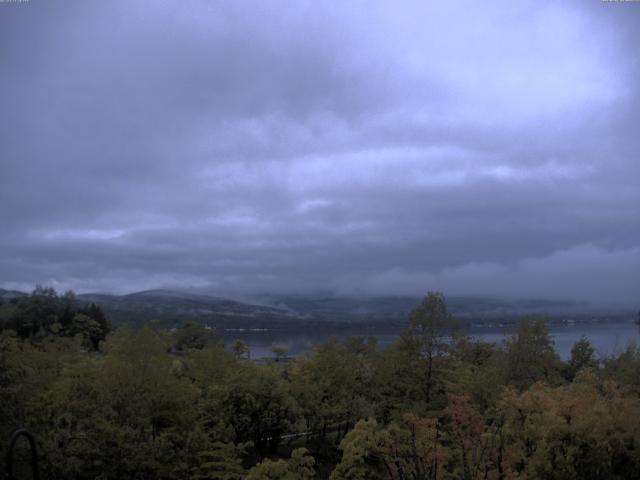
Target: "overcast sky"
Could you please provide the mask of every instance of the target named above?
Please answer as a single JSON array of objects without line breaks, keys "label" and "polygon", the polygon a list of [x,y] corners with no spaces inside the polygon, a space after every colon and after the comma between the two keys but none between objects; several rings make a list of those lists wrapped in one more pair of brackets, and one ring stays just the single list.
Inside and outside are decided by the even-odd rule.
[{"label": "overcast sky", "polygon": [[201,288],[221,294],[333,291],[342,294],[416,294],[435,289],[450,294],[561,298],[640,304],[640,3],[597,1],[416,2],[124,0],[31,0],[25,3],[0,3],[0,287],[28,289],[40,282],[62,290],[124,292],[157,287]]}]

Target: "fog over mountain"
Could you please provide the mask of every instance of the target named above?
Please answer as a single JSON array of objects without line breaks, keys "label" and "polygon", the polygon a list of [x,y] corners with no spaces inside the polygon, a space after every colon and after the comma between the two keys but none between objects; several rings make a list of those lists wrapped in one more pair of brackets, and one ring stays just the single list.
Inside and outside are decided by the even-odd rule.
[{"label": "fog over mountain", "polygon": [[435,289],[454,295],[585,300],[640,305],[640,3],[594,1],[536,2],[264,2],[32,0],[24,3],[0,3],[0,288],[29,290],[37,283],[84,292],[121,293],[154,288],[176,288],[237,295],[331,292],[341,295],[416,295]]}]

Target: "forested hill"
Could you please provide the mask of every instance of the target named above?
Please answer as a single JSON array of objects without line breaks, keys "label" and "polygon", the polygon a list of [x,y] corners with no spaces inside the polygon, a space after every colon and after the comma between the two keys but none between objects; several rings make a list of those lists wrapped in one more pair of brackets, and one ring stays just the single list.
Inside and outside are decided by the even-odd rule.
[{"label": "forested hill", "polygon": [[12,290],[10,290],[0,289],[0,300],[3,301],[8,301],[12,299],[27,296],[27,294],[23,292]]},{"label": "forested hill", "polygon": [[100,305],[115,322],[139,323],[151,320],[159,320],[167,322],[178,322],[185,319],[196,319],[216,324],[250,326],[266,323],[287,323],[301,319],[292,312],[279,308],[240,302],[215,296],[168,290],[149,290],[125,295],[89,294],[83,294],[77,295],[78,301]]},{"label": "forested hill", "polygon": [[[328,295],[292,295],[288,296],[267,296],[260,298],[260,302],[288,309],[308,318],[337,319],[348,321],[392,321],[405,322],[412,310],[422,299],[416,296],[395,296],[351,297]],[[536,299],[504,300],[492,298],[455,296],[447,298],[450,312],[457,318],[475,322],[515,319],[523,315],[544,315],[548,316],[565,315],[586,315],[596,310],[588,303],[569,300],[554,300]]]},{"label": "forested hill", "polygon": [[[150,290],[125,295],[83,294],[76,296],[80,302],[95,303],[101,306],[115,322],[145,321],[154,319],[169,322],[179,322],[185,319],[195,319],[225,327],[246,327],[309,326],[326,324],[381,323],[404,324],[413,308],[422,300],[418,297],[408,296],[346,297],[328,294],[288,295],[266,295],[237,300],[217,296],[173,290]],[[514,300],[474,297],[447,297],[451,313],[458,319],[474,323],[511,322],[524,315],[545,315],[551,320],[563,318],[583,319],[602,314],[585,302],[537,299]]]},{"label": "forested hill", "polygon": [[[94,293],[76,295],[77,301],[85,305],[94,303],[102,308],[114,323],[140,324],[147,321],[156,320],[166,324],[178,324],[187,319],[197,320],[221,327],[251,328],[256,327],[279,327],[325,325],[329,322],[339,324],[349,324],[361,322],[401,324],[405,322],[414,306],[420,302],[421,298],[409,296],[347,297],[327,294],[309,295],[262,295],[239,301],[214,295],[163,289],[156,289],[121,295]],[[603,314],[584,302],[548,300],[505,300],[476,297],[448,297],[450,312],[459,319],[476,324],[514,321],[522,315],[544,315],[551,319],[590,319],[595,315],[602,318]],[[13,298],[24,297],[26,293],[0,289],[0,298],[6,302]],[[616,312],[607,311],[608,316]]]}]

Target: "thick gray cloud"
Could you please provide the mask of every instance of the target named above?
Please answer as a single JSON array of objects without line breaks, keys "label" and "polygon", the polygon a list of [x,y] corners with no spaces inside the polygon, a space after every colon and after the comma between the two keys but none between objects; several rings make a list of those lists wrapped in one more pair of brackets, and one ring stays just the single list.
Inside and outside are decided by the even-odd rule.
[{"label": "thick gray cloud", "polygon": [[36,282],[80,290],[126,291],[163,286],[199,287],[221,293],[333,290],[340,293],[417,293],[436,288],[451,294],[565,297],[633,303],[640,301],[640,67],[636,45],[640,44],[640,4],[614,2],[358,2],[52,1],[32,0],[26,3],[0,3],[0,287],[29,288]]}]

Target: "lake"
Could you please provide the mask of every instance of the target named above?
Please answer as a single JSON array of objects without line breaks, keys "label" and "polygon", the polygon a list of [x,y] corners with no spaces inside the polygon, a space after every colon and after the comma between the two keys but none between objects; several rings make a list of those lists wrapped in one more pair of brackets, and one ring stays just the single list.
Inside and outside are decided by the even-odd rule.
[{"label": "lake", "polygon": [[[398,338],[400,330],[386,329],[363,325],[346,328],[321,330],[317,329],[309,330],[303,327],[284,330],[259,330],[225,331],[223,336],[227,344],[236,339],[241,339],[250,346],[252,359],[272,357],[271,347],[274,342],[287,344],[290,350],[288,355],[295,356],[300,355],[312,346],[326,341],[333,336],[342,339],[352,336],[371,336],[377,338],[379,347],[386,347]],[[625,321],[601,322],[583,322],[572,324],[550,324],[549,328],[555,342],[556,349],[563,359],[569,358],[572,345],[584,335],[589,339],[600,357],[618,354],[622,352],[631,341],[640,342],[640,328],[631,320]],[[483,340],[501,345],[507,336],[514,332],[515,326],[510,325],[505,327],[473,327],[469,330],[470,334]]]}]

